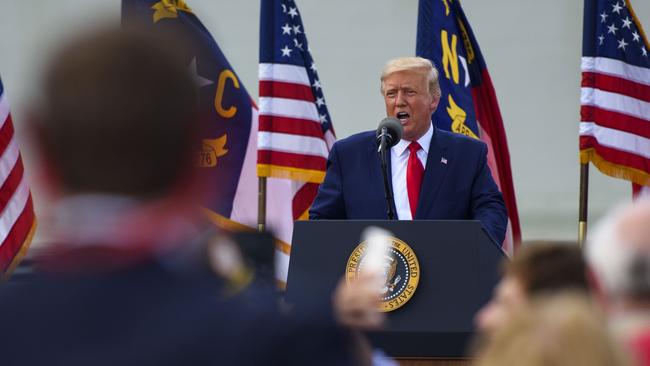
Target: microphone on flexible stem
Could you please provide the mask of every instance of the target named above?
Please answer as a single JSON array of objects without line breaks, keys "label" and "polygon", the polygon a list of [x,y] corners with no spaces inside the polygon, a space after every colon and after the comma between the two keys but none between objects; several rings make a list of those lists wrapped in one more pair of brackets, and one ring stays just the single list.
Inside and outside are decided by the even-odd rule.
[{"label": "microphone on flexible stem", "polygon": [[381,121],[376,131],[378,150],[380,157],[384,184],[385,196],[387,204],[387,212],[389,220],[396,220],[395,213],[393,209],[393,195],[387,171],[387,151],[399,142],[403,132],[403,128],[399,120],[394,117],[387,117]]}]

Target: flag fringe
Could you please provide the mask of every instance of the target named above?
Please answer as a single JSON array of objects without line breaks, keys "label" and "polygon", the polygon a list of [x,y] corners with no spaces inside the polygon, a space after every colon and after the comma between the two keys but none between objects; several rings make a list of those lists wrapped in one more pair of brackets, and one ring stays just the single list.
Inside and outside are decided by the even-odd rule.
[{"label": "flag fringe", "polygon": [[275,241],[275,249],[287,255],[290,255],[291,253],[291,245],[283,241],[276,238]]},{"label": "flag fringe", "polygon": [[580,163],[585,164],[592,162],[602,173],[612,177],[628,180],[639,185],[650,185],[650,174],[641,170],[613,163],[600,156],[594,148],[589,148],[580,151]]},{"label": "flag fringe", "polygon": [[277,279],[276,280],[276,286],[279,290],[284,291],[286,291],[287,285],[288,284],[284,281]]},{"label": "flag fringe", "polygon": [[311,183],[315,183],[319,184],[323,182],[325,176],[325,172],[321,170],[313,170],[296,168],[265,164],[257,164],[257,173],[259,177],[270,177],[275,178],[296,180]]},{"label": "flag fringe", "polygon": [[231,231],[255,231],[255,228],[235,221],[229,219],[207,208],[201,208],[206,217],[218,227],[224,230]]},{"label": "flag fringe", "polygon": [[26,255],[28,250],[30,247],[36,230],[37,224],[36,218],[34,220],[26,238],[20,248],[20,249],[11,262],[4,274],[0,278],[3,281],[8,281],[11,276]]},{"label": "flag fringe", "polygon": [[298,221],[304,221],[309,220],[309,213],[310,207],[309,207],[295,220]]},{"label": "flag fringe", "polygon": [[[211,210],[206,208],[202,208],[202,210],[209,220],[213,223],[218,227],[224,230],[231,231],[254,231],[257,229],[229,219]],[[275,249],[287,255],[290,255],[291,249],[291,245],[281,240],[274,237]]]}]

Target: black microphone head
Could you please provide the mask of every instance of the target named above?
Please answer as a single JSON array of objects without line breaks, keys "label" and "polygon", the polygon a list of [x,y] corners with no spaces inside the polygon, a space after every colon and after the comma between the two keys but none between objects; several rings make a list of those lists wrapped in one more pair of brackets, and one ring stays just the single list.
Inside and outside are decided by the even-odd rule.
[{"label": "black microphone head", "polygon": [[387,117],[382,120],[379,125],[376,132],[377,140],[377,144],[380,144],[382,135],[382,130],[385,126],[386,130],[387,136],[386,135],[387,149],[397,144],[401,138],[403,133],[403,127],[401,124],[400,120],[394,117]]}]

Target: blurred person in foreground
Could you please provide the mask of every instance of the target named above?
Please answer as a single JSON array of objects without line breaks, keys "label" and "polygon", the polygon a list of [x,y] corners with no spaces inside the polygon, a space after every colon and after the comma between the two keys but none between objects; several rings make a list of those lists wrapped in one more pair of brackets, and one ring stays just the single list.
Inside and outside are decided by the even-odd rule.
[{"label": "blurred person in foreground", "polygon": [[614,335],[626,346],[634,352],[640,364],[650,366],[650,200],[642,199],[613,211],[597,225],[586,246],[586,257],[590,271],[594,295],[605,312]]},{"label": "blurred person in foreground", "polygon": [[[0,344],[2,365],[281,365],[305,364],[334,365],[355,363],[349,332],[336,325],[334,317],[347,324],[356,321],[362,326],[373,324],[372,297],[353,301],[364,293],[340,289],[336,295],[338,312],[324,311],[310,318],[288,317],[277,311],[273,297],[255,295],[254,290],[238,296],[228,295],[227,284],[210,272],[206,247],[195,242],[204,228],[197,212],[201,189],[193,171],[199,129],[196,87],[181,56],[181,44],[170,35],[156,35],[132,29],[105,28],[85,33],[59,50],[46,72],[38,107],[33,111],[30,126],[41,156],[43,169],[58,200],[54,208],[54,244],[39,262],[39,275],[34,282],[0,288],[0,321],[4,335]],[[217,249],[212,255],[223,256]]]},{"label": "blurred person in foreground", "polygon": [[541,298],[515,310],[500,328],[496,330],[492,336],[476,356],[474,366],[619,366],[630,365],[629,361],[608,332],[603,320],[583,293],[574,294],[560,293]]},{"label": "blurred person in foreground", "polygon": [[494,296],[477,314],[475,320],[476,326],[483,336],[488,336],[504,324],[515,310],[525,306],[535,298],[548,295],[567,290],[587,292],[588,286],[585,263],[582,252],[575,242],[536,241],[524,243],[512,259],[505,259],[502,264],[503,277],[495,289]]}]

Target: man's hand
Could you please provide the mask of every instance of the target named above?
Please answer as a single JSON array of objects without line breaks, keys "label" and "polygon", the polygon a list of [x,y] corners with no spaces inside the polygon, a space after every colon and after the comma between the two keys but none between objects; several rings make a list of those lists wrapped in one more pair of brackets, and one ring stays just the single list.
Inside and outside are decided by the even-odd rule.
[{"label": "man's hand", "polygon": [[341,279],[334,293],[333,298],[335,317],[340,324],[358,330],[374,330],[382,328],[385,318],[385,314],[379,310],[380,298],[380,289],[378,275],[375,273],[367,273],[361,272],[357,278],[350,285],[346,284],[345,278]]}]

